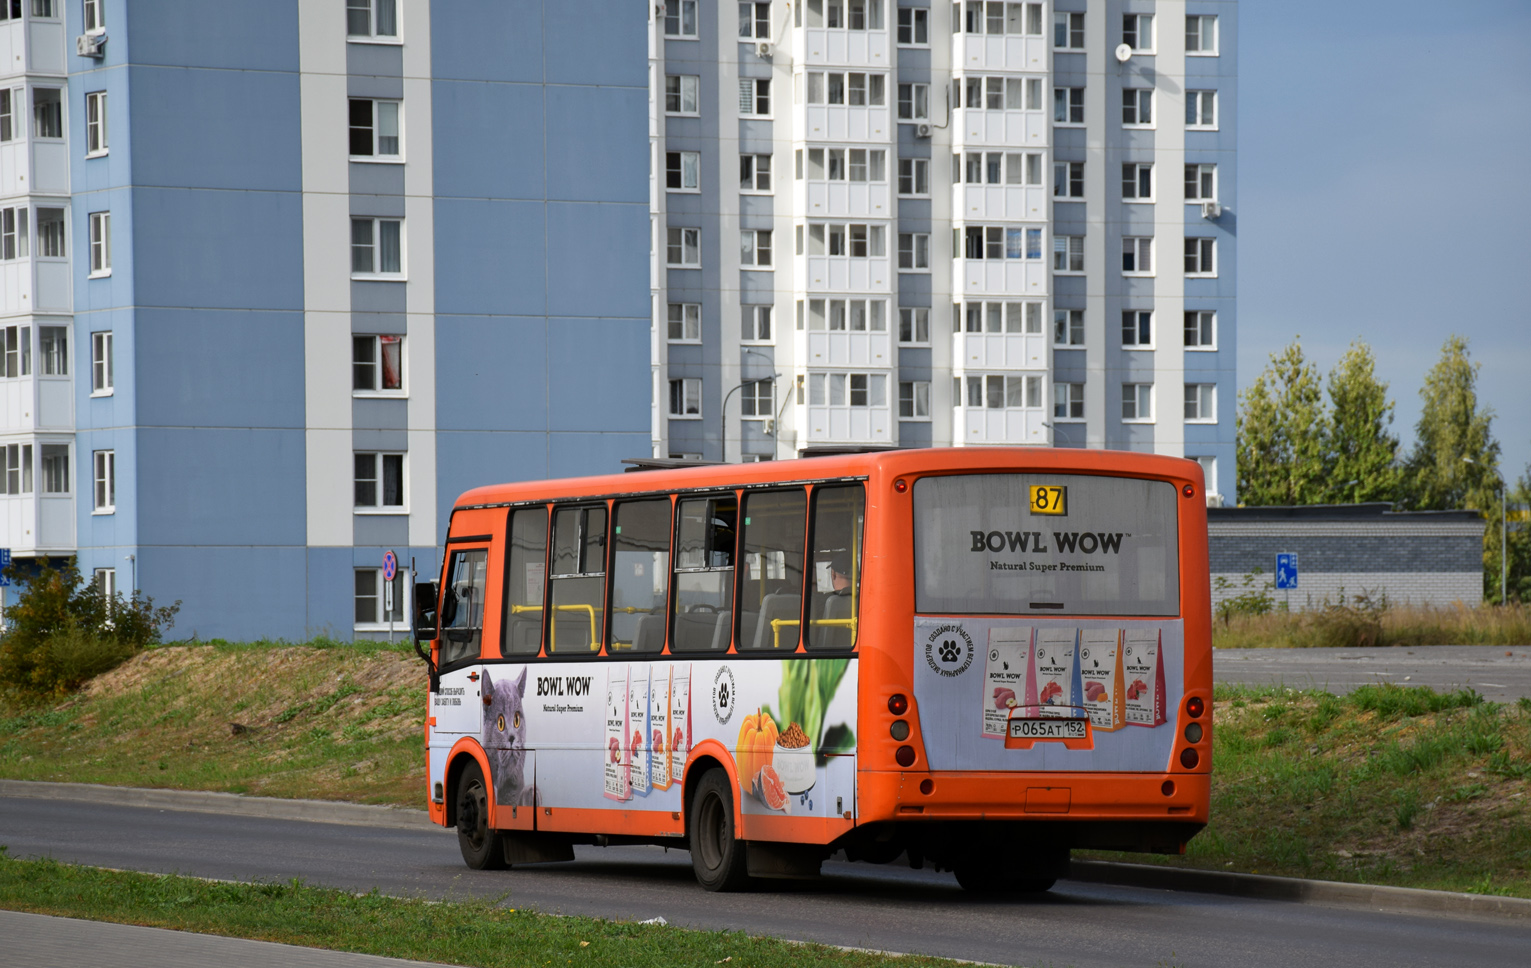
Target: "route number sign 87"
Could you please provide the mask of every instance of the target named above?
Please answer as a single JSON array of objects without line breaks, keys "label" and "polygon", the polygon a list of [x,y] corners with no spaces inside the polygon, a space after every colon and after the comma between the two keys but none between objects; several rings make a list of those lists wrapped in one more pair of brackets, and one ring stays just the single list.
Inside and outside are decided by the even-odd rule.
[{"label": "route number sign 87", "polygon": [[1032,514],[1067,515],[1067,488],[1063,486],[1031,485],[1029,489],[1029,507]]}]

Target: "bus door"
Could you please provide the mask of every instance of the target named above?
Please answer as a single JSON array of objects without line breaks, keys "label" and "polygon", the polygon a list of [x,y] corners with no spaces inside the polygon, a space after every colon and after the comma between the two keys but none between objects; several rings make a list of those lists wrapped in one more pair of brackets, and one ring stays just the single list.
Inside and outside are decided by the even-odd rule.
[{"label": "bus door", "polygon": [[487,545],[478,547],[450,545],[441,598],[437,664],[441,671],[439,688],[431,698],[430,716],[435,720],[430,736],[431,783],[443,782],[447,757],[452,747],[464,737],[480,737],[483,723],[481,686],[483,667],[479,659],[483,631],[489,552]]}]

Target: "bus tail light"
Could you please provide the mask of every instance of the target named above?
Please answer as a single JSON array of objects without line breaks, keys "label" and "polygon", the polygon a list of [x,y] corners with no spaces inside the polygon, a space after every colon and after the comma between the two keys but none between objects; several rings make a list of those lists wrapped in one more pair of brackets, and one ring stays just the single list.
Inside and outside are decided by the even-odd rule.
[{"label": "bus tail light", "polygon": [[1186,700],[1185,708],[1188,715],[1193,719],[1200,718],[1205,710],[1205,704],[1203,699],[1198,696],[1193,696]]},{"label": "bus tail light", "polygon": [[1193,748],[1185,748],[1180,755],[1180,763],[1186,770],[1195,769],[1199,763],[1199,753]]},{"label": "bus tail light", "polygon": [[888,706],[889,712],[896,716],[903,716],[908,710],[908,701],[906,696],[902,694],[893,694],[888,700]]},{"label": "bus tail light", "polygon": [[913,765],[916,758],[916,754],[914,748],[908,745],[903,745],[898,747],[895,753],[895,760],[899,766],[907,768]]},{"label": "bus tail light", "polygon": [[908,738],[910,732],[909,723],[905,720],[900,719],[894,721],[890,728],[890,734],[895,741],[902,741]]},{"label": "bus tail light", "polygon": [[1187,725],[1184,732],[1185,739],[1188,743],[1195,744],[1200,743],[1203,737],[1203,727],[1198,723],[1193,722]]},{"label": "bus tail light", "polygon": [[1188,483],[1183,486],[1182,492],[1185,498],[1192,498],[1195,494],[1195,489],[1193,484]]}]

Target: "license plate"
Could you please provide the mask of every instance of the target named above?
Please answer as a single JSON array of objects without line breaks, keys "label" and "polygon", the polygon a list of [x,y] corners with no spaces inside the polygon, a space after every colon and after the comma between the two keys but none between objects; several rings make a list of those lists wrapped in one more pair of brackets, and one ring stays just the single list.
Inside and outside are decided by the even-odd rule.
[{"label": "license plate", "polygon": [[1009,724],[1009,734],[1011,738],[1022,739],[1083,739],[1087,737],[1086,719],[1026,719],[1010,719]]}]

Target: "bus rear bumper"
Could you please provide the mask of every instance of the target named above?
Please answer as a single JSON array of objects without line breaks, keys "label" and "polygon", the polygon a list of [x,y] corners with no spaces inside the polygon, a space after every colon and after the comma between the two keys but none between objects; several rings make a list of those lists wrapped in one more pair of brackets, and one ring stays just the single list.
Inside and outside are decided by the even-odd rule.
[{"label": "bus rear bumper", "polygon": [[882,821],[965,820],[1171,821],[1201,826],[1207,822],[1210,794],[1210,773],[1096,774],[982,772],[947,773],[917,772],[862,773],[857,815],[858,825]]}]

